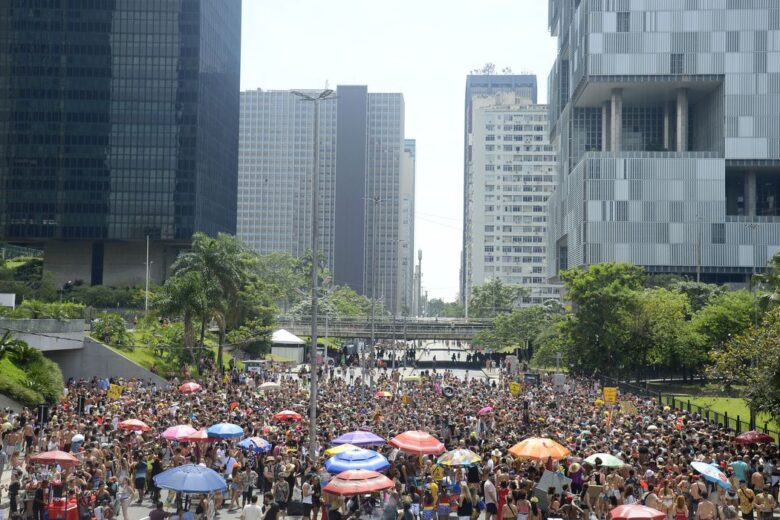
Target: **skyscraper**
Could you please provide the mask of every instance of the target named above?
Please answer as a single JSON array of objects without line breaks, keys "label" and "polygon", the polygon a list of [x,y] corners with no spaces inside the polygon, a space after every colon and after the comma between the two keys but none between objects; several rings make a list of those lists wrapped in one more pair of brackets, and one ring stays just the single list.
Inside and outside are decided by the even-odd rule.
[{"label": "skyscraper", "polygon": [[533,105],[528,97],[522,97],[511,91],[500,91],[493,95],[472,95],[471,156],[468,171],[469,184],[465,197],[468,219],[464,224],[466,241],[464,245],[465,271],[465,294],[468,302],[474,288],[494,278],[526,288],[529,292],[523,299],[522,304],[542,304],[546,299],[560,299],[560,288],[546,282],[546,242],[547,200],[555,185],[556,157],[549,142],[547,110],[545,105]]},{"label": "skyscraper", "polygon": [[649,273],[678,273],[713,282],[744,282],[753,269],[761,269],[780,248],[780,54],[774,40],[780,29],[780,5],[743,0],[725,2],[683,1],[638,1],[626,2],[549,0],[550,30],[559,40],[559,55],[549,77],[549,100],[552,137],[559,151],[559,185],[550,202],[550,248],[557,260],[550,263],[549,275],[555,277],[560,269],[609,261],[625,261],[644,266]]},{"label": "skyscraper", "polygon": [[54,274],[55,283],[79,279],[92,284],[127,284],[144,282],[146,237],[150,238],[151,276],[158,281],[194,232],[235,232],[237,169],[241,11],[241,0],[175,0],[160,2],[100,0],[65,2],[2,2],[0,11],[0,240],[44,247],[44,269]]},{"label": "skyscraper", "polygon": [[[466,81],[464,111],[464,180],[463,193],[467,194],[470,181],[469,176],[469,166],[472,156],[472,100],[474,96],[492,95],[500,91],[511,92],[522,98],[528,99],[535,104],[537,100],[537,80],[535,75],[493,74],[469,74]],[[466,264],[465,251],[467,239],[465,224],[462,239],[460,279],[459,284],[459,292],[461,303],[465,303],[466,285]],[[467,222],[469,218],[467,201],[464,196],[463,223]]]},{"label": "skyscraper", "polygon": [[[320,245],[337,284],[349,286],[368,297],[374,296],[393,312],[400,314],[406,277],[401,275],[403,246],[414,240],[403,237],[404,210],[413,221],[413,206],[404,206],[404,201],[413,201],[413,171],[411,182],[402,165],[404,150],[404,106],[402,94],[393,93],[368,93],[367,86],[338,86],[337,99],[320,103]],[[254,91],[242,92],[238,235],[260,253],[281,250],[299,256],[310,248],[310,196],[313,153],[313,107],[286,91]]]},{"label": "skyscraper", "polygon": [[399,285],[398,302],[396,306],[398,313],[405,316],[413,314],[414,268],[414,243],[415,191],[416,163],[416,140],[405,138],[401,174],[399,225],[399,274],[400,280]]}]

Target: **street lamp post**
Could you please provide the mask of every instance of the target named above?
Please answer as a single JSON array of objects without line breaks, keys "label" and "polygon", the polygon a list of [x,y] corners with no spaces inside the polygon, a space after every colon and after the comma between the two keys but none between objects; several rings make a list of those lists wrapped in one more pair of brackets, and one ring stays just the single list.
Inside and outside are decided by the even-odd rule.
[{"label": "street lamp post", "polygon": [[375,195],[371,198],[373,202],[372,219],[372,242],[371,247],[372,251],[371,260],[371,298],[370,319],[371,333],[368,369],[369,389],[373,389],[373,366],[375,362],[375,312],[376,290],[377,281],[376,264],[376,217],[378,206],[381,201],[379,196]]},{"label": "street lamp post", "polygon": [[334,90],[327,89],[315,95],[311,95],[298,91],[290,92],[306,101],[312,102],[314,111],[313,132],[314,149],[312,174],[311,215],[312,272],[311,277],[312,292],[311,319],[310,385],[309,416],[310,423],[309,428],[309,447],[310,455],[314,461],[317,444],[317,394],[318,390],[317,371],[317,338],[318,300],[318,257],[319,225],[318,206],[319,199],[318,195],[319,173],[319,102],[334,99]]}]

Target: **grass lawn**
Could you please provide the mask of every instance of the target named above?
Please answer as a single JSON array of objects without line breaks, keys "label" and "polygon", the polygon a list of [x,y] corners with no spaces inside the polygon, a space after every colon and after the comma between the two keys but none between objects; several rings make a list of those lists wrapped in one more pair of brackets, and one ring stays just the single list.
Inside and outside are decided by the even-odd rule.
[{"label": "grass lawn", "polygon": [[[730,419],[736,419],[738,415],[743,422],[749,422],[750,414],[749,409],[744,399],[736,397],[726,397],[702,395],[682,394],[675,396],[679,408],[681,399],[687,406],[688,399],[692,405],[697,405],[703,408],[722,414],[727,413]],[[764,422],[768,422],[769,429],[779,431],[778,425],[774,422],[769,420],[769,417],[763,414],[759,414],[756,420],[758,428],[763,428]],[[665,396],[665,397],[671,405],[671,396]]]},{"label": "grass lawn", "polygon": [[22,383],[26,381],[27,377],[23,370],[12,363],[7,357],[0,360],[0,373],[2,373],[4,378],[8,377],[7,378],[13,382]]}]

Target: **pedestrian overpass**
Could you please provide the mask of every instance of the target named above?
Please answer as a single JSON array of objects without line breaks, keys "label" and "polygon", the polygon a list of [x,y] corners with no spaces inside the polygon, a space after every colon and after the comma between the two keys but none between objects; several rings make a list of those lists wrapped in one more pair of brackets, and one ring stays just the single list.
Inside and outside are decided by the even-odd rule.
[{"label": "pedestrian overpass", "polygon": [[[373,336],[377,339],[418,340],[442,340],[471,341],[477,333],[490,328],[491,322],[487,320],[474,320],[435,318],[384,318],[375,320]],[[318,335],[324,337],[351,338],[372,338],[371,320],[361,319],[350,319],[332,320],[321,318],[318,322]],[[311,332],[311,319],[304,319],[281,318],[276,321],[278,326],[294,334],[301,336],[309,336]]]}]

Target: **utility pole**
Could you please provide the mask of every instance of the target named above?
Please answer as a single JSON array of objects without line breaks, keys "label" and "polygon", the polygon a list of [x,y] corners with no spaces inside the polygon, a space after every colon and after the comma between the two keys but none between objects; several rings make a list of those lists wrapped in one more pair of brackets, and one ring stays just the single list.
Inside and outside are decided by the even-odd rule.
[{"label": "utility pole", "polygon": [[149,235],[147,233],[146,238],[146,254],[145,277],[145,316],[148,316],[149,294],[149,276],[150,272],[149,263],[150,239]]},{"label": "utility pole", "polygon": [[376,266],[376,244],[377,240],[376,233],[376,217],[379,203],[382,201],[378,195],[374,195],[371,199],[373,202],[372,219],[371,268],[371,298],[370,319],[371,331],[368,368],[368,373],[369,389],[373,389],[373,366],[375,362],[375,308],[377,279]]}]

